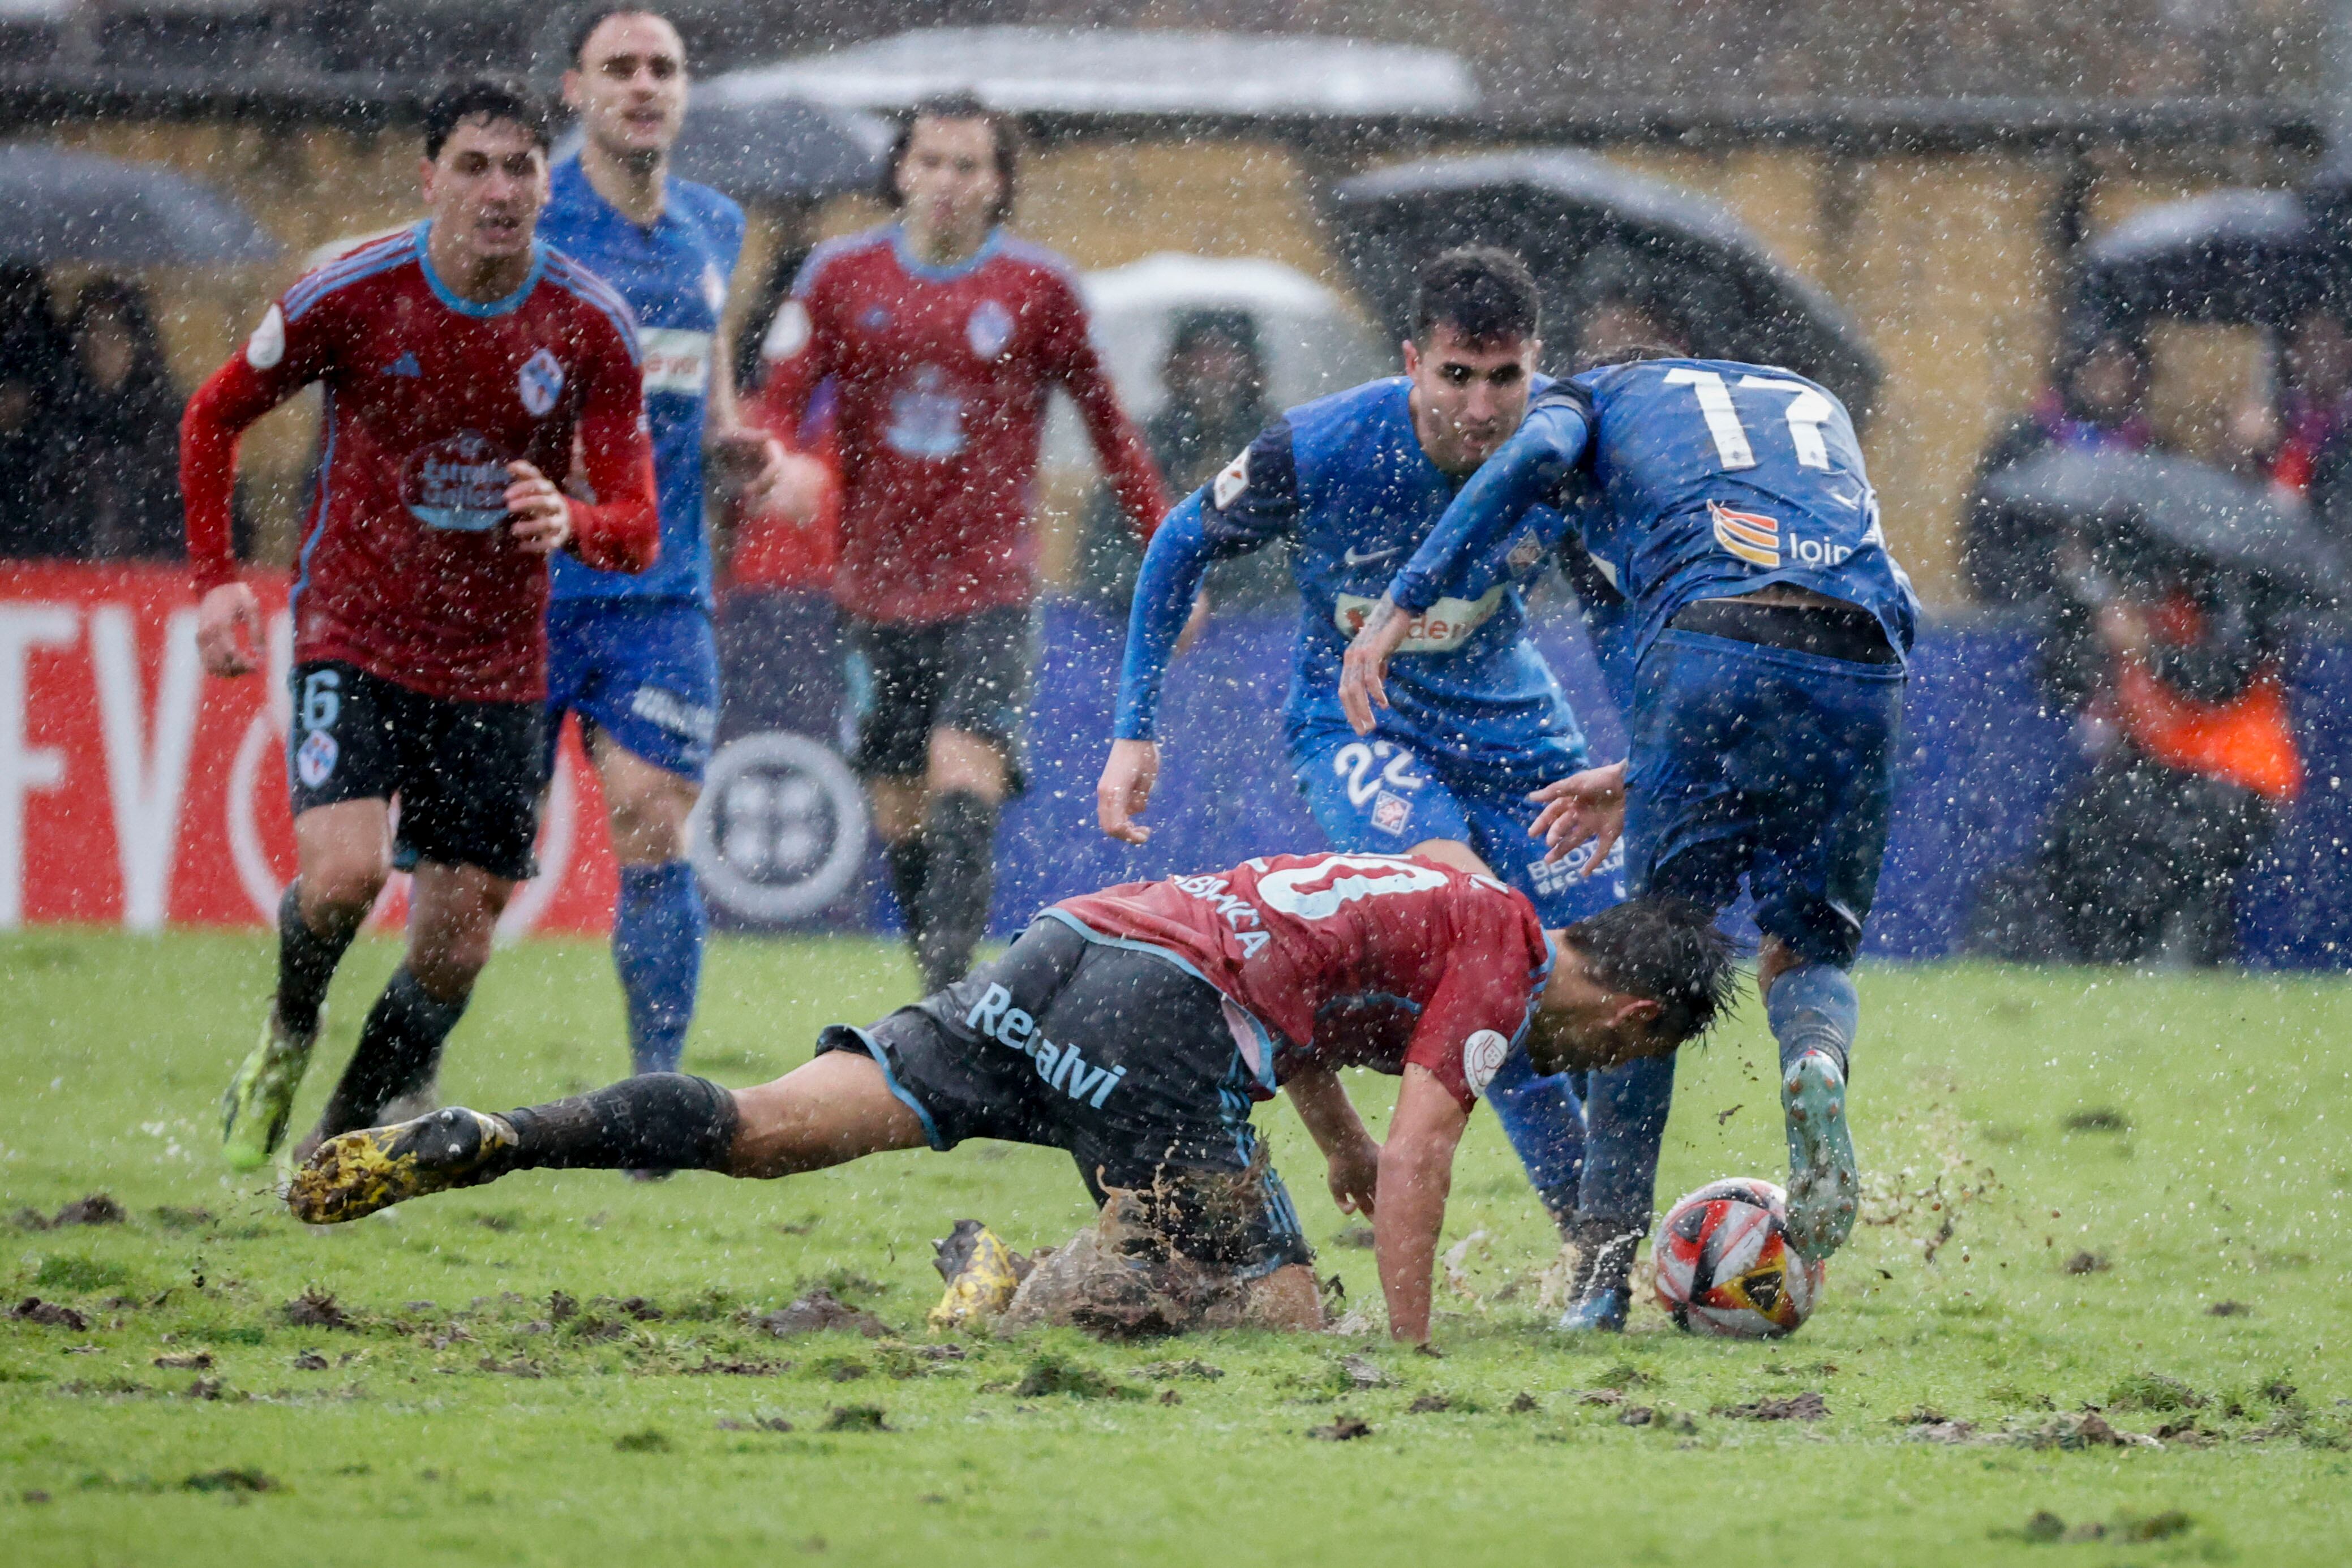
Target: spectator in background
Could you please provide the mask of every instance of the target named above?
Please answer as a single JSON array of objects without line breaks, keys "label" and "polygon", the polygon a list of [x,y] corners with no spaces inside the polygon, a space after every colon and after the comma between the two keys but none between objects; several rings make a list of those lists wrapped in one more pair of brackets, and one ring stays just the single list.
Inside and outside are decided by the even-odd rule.
[{"label": "spectator in background", "polygon": [[2352,531],[2352,329],[2332,309],[2307,314],[2289,330],[2282,356],[2284,389],[2264,440],[2252,443],[2255,477],[2267,481],[2274,493],[2305,502],[2323,532],[2343,541]]},{"label": "spectator in background", "polygon": [[2152,368],[2146,340],[2132,332],[2111,330],[2086,337],[2062,356],[2049,390],[1987,449],[1979,464],[1960,542],[1962,564],[1978,602],[1991,605],[2037,604],[2050,596],[2055,577],[2059,541],[2038,520],[1985,497],[1984,486],[1995,474],[2037,456],[2052,446],[2147,451],[2158,443],[2146,409]]},{"label": "spectator in background", "polygon": [[81,288],[66,330],[68,353],[57,413],[55,494],[65,551],[79,559],[110,561],[179,559],[184,550],[178,478],[178,429],[181,398],[170,381],[160,338],[143,292],[131,282],[102,278]]},{"label": "spectator in background", "polygon": [[54,460],[50,439],[58,392],[64,370],[65,351],[46,278],[37,268],[10,265],[0,268],[0,558],[37,558],[63,554],[57,507],[52,503]]},{"label": "spectator in background", "polygon": [[[1273,420],[1276,412],[1267,402],[1267,374],[1255,319],[1239,308],[1198,308],[1177,315],[1160,374],[1166,402],[1143,426],[1143,435],[1172,495],[1183,496],[1207,483]],[[1087,515],[1076,576],[1077,591],[1123,623],[1127,617],[1142,551],[1115,494],[1107,484],[1097,492]],[[1205,581],[1205,597],[1219,610],[1286,604],[1293,599],[1287,544],[1213,566]]]}]

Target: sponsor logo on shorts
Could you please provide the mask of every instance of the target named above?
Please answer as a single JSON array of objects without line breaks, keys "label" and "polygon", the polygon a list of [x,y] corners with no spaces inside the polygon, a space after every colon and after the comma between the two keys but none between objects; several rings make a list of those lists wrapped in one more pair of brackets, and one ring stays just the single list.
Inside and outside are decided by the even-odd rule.
[{"label": "sponsor logo on shorts", "polygon": [[1053,1043],[1036,1029],[1035,1020],[1024,1010],[1012,1006],[1012,994],[1001,984],[992,983],[967,1012],[966,1026],[1031,1059],[1035,1072],[1045,1083],[1100,1110],[1128,1073],[1124,1067],[1108,1069],[1087,1063],[1076,1046]]},{"label": "sponsor logo on shorts", "polygon": [[563,367],[548,350],[541,349],[523,363],[518,374],[518,392],[526,409],[534,416],[544,416],[552,409],[563,388],[565,378]]},{"label": "sponsor logo on shorts", "polygon": [[631,695],[630,711],[664,730],[707,745],[714,738],[717,715],[715,707],[691,703],[658,687],[641,686]]},{"label": "sponsor logo on shorts", "polygon": [[1374,827],[1391,835],[1402,836],[1411,821],[1412,813],[1412,804],[1407,799],[1382,789],[1375,797],[1371,816]]},{"label": "sponsor logo on shorts", "polygon": [[1539,895],[1553,896],[1569,891],[1590,874],[1603,876],[1622,876],[1624,863],[1622,840],[1612,845],[1607,858],[1595,869],[1592,864],[1592,843],[1580,844],[1557,862],[1538,858],[1527,862],[1526,869],[1530,887]]},{"label": "sponsor logo on shorts", "polygon": [[339,757],[339,746],[332,735],[320,731],[313,731],[308,735],[297,750],[296,758],[297,772],[306,788],[316,789],[323,785],[331,775]]},{"label": "sponsor logo on shorts", "polygon": [[1510,1048],[1504,1035],[1493,1030],[1480,1030],[1470,1035],[1464,1044],[1462,1057],[1465,1082],[1474,1096],[1482,1096],[1502,1066]]},{"label": "sponsor logo on shorts", "polygon": [[1781,560],[1779,520],[1771,516],[1734,510],[1710,499],[1706,505],[1717,543],[1728,552],[1753,564],[1769,569],[1778,569]]}]

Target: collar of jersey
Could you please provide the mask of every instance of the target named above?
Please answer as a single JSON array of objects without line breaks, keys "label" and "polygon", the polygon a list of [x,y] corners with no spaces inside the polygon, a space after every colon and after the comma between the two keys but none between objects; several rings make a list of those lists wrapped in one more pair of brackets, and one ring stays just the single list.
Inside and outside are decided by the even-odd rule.
[{"label": "collar of jersey", "polygon": [[613,222],[642,233],[655,233],[674,223],[676,176],[665,173],[663,208],[651,225],[640,225],[621,212],[597,190],[586,175],[577,153],[556,166],[551,177],[551,183],[560,181],[579,187],[572,199],[591,202]]},{"label": "collar of jersey", "polygon": [[520,307],[539,284],[545,267],[546,247],[534,237],[531,266],[522,284],[512,293],[497,300],[486,302],[470,301],[452,292],[438,277],[431,262],[428,246],[431,219],[420,221],[414,230],[420,269],[432,292],[446,306],[458,314],[473,318],[490,318],[509,313]]},{"label": "collar of jersey", "polygon": [[892,225],[889,233],[894,254],[902,269],[914,277],[928,281],[950,281],[969,274],[994,256],[1003,246],[1003,231],[1001,226],[992,227],[980,247],[963,261],[947,266],[939,266],[923,262],[912,251],[908,243],[903,225]]}]

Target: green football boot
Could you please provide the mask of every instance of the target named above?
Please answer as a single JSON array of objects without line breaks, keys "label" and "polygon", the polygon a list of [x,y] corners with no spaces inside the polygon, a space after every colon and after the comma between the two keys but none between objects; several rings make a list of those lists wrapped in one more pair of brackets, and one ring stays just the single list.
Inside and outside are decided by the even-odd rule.
[{"label": "green football boot", "polygon": [[283,1142],[291,1109],[319,1031],[298,1037],[283,1030],[273,1006],[258,1043],[244,1061],[222,1099],[224,1155],[232,1170],[249,1172],[263,1168]]},{"label": "green football boot", "polygon": [[1809,1261],[1822,1261],[1844,1244],[1856,1219],[1859,1197],[1858,1169],[1844,1113],[1845,1080],[1834,1058],[1823,1051],[1810,1051],[1788,1070],[1781,1085],[1790,1169],[1787,1196],[1789,1232],[1797,1251]]}]

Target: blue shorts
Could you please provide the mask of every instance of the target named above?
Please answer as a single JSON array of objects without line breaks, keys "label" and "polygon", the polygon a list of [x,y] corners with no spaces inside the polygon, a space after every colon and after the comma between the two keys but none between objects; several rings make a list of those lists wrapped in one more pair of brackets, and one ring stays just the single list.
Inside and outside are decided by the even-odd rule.
[{"label": "blue shorts", "polygon": [[1402,742],[1336,731],[1305,737],[1294,748],[1297,782],[1333,849],[1344,852],[1399,853],[1433,838],[1465,843],[1503,880],[1530,898],[1545,927],[1563,926],[1599,912],[1622,899],[1622,851],[1613,851],[1597,875],[1584,876],[1589,846],[1553,866],[1543,862],[1544,845],[1528,832],[1540,809],[1526,796],[1550,779],[1479,775],[1462,766],[1435,766],[1426,756]]},{"label": "blue shorts", "polygon": [[716,642],[709,612],[693,603],[593,599],[556,602],[548,612],[549,685],[546,762],[551,772],[563,715],[571,711],[634,755],[668,772],[699,784],[711,755],[719,715],[719,673]]},{"label": "blue shorts", "polygon": [[1628,876],[1635,892],[1687,897],[1721,910],[1736,901],[1743,875],[1755,902],[1758,926],[1809,960],[1843,966],[1853,962],[1874,894],[1888,833],[1906,679],[1903,666],[1863,664],[1670,629],[1644,653],[1635,677],[1626,826]]}]

